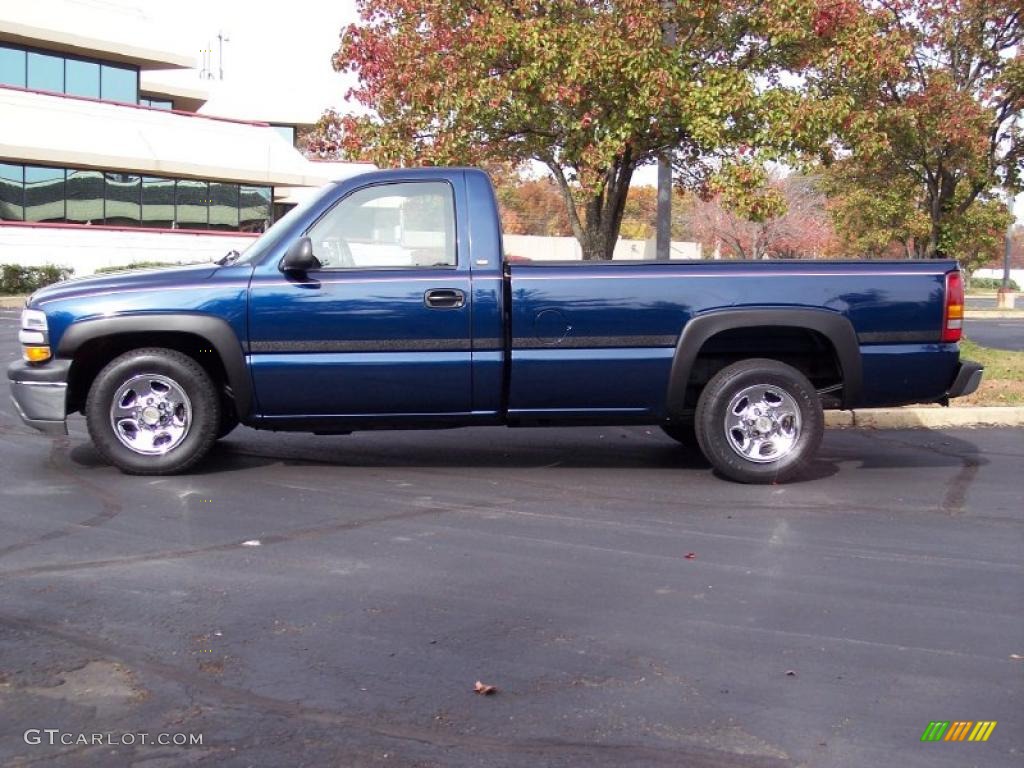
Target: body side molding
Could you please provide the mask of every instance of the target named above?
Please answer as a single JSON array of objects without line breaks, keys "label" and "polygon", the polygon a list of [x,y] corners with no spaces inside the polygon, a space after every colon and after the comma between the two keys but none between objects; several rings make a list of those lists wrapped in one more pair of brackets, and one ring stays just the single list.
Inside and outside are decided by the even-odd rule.
[{"label": "body side molding", "polygon": [[859,345],[856,333],[848,319],[836,312],[820,309],[780,308],[734,309],[715,311],[698,315],[686,323],[678,341],[669,379],[667,398],[667,410],[669,414],[681,414],[685,408],[685,397],[692,367],[703,344],[714,335],[727,330],[770,326],[809,329],[823,334],[834,346],[843,379],[843,407],[848,408],[857,403],[861,396],[862,380],[862,369]]},{"label": "body side molding", "polygon": [[192,334],[207,340],[217,352],[224,367],[232,392],[239,417],[243,419],[249,416],[253,401],[251,383],[242,347],[238,338],[226,321],[215,316],[187,313],[142,313],[90,319],[74,323],[68,327],[60,339],[56,355],[61,358],[73,358],[76,351],[84,344],[95,339],[129,333],[162,332],[175,332]]}]

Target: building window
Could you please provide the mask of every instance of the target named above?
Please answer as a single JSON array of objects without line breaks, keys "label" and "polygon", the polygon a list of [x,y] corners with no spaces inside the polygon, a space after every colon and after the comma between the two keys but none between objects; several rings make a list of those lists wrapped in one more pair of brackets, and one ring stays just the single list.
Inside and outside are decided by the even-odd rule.
[{"label": "building window", "polygon": [[26,52],[21,49],[0,45],[0,84],[25,88],[27,83],[26,76]]},{"label": "building window", "polygon": [[209,186],[210,207],[209,214],[209,224],[211,229],[237,230],[239,225],[239,185],[227,183],[211,182]]},{"label": "building window", "polygon": [[6,164],[0,163],[0,220],[24,221],[24,168],[20,165]]},{"label": "building window", "polygon": [[100,96],[103,100],[119,102],[138,103],[139,76],[137,69],[107,64],[101,66]]},{"label": "building window", "polygon": [[118,102],[139,103],[139,75],[136,67],[103,62],[39,50],[29,49],[9,44],[0,44],[0,85],[13,86]]},{"label": "building window", "polygon": [[175,184],[174,180],[164,178],[147,176],[142,178],[142,210],[141,221],[143,227],[166,228],[171,228],[174,222],[175,192]]},{"label": "building window", "polygon": [[60,222],[65,221],[65,170],[45,167],[25,166],[25,220],[33,222]]},{"label": "building window", "polygon": [[104,220],[104,180],[103,175],[100,171],[80,170],[69,170],[67,174],[66,190],[67,198],[67,220],[72,223],[89,224],[102,224]]},{"label": "building window", "polygon": [[268,187],[242,186],[240,190],[240,213],[239,230],[247,232],[263,232],[268,227],[272,219],[272,189]]},{"label": "building window", "polygon": [[78,224],[131,227],[262,232],[273,220],[272,187],[242,186],[236,183],[146,176],[120,172],[57,168],[0,163],[0,221],[67,222]]},{"label": "building window", "polygon": [[66,93],[72,95],[97,99],[100,97],[100,65],[95,62],[84,61],[68,58],[65,65]]},{"label": "building window", "polygon": [[106,173],[105,178],[105,207],[104,220],[106,224],[120,226],[139,226],[141,222],[141,176],[121,173]]},{"label": "building window", "polygon": [[272,125],[271,127],[287,141],[290,146],[295,146],[295,134],[296,130],[294,126],[286,125]]},{"label": "building window", "polygon": [[27,87],[31,89],[58,92],[64,92],[64,61],[63,57],[45,53],[29,52],[27,59]]},{"label": "building window", "polygon": [[176,226],[181,228],[194,229],[208,229],[209,196],[207,183],[203,181],[187,180],[178,180],[176,186]]},{"label": "building window", "polygon": [[158,109],[169,110],[174,109],[173,104],[171,100],[154,99],[143,97],[138,100],[140,105]]}]

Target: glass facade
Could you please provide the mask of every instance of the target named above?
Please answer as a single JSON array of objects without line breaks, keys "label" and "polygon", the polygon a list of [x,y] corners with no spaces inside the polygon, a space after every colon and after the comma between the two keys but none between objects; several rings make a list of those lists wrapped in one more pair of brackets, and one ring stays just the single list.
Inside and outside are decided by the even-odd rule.
[{"label": "glass facade", "polygon": [[95,62],[68,59],[65,64],[65,72],[66,78],[65,87],[66,93],[72,95],[100,99],[100,65]]},{"label": "glass facade", "polygon": [[55,222],[112,226],[262,232],[273,221],[272,188],[223,182],[144,176],[128,173],[69,169],[4,163],[0,163],[0,221]]},{"label": "glass facade", "polygon": [[290,146],[295,146],[296,131],[294,126],[272,124],[271,127],[288,142]]},{"label": "glass facade", "polygon": [[118,102],[139,104],[139,72],[135,67],[92,60],[56,53],[24,48],[3,42],[0,46],[0,84]]},{"label": "glass facade", "polygon": [[27,87],[31,89],[64,92],[64,57],[45,53],[29,52],[27,64]]},{"label": "glass facade", "polygon": [[171,100],[153,99],[144,97],[140,97],[139,102],[140,105],[159,109],[170,110],[174,108]]}]

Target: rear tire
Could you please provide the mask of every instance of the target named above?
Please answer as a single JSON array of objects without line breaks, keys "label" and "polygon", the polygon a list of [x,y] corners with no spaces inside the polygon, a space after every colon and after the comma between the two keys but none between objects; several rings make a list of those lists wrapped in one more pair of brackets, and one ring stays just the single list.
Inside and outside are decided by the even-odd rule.
[{"label": "rear tire", "polygon": [[728,366],[717,373],[706,385],[699,398],[696,414],[696,434],[701,450],[715,469],[728,478],[745,483],[783,482],[799,474],[813,458],[823,436],[824,420],[820,400],[814,387],[802,373],[789,365],[770,359],[749,359]]},{"label": "rear tire", "polygon": [[90,387],[85,408],[87,427],[93,442],[102,457],[125,473],[143,475],[165,475],[184,472],[202,459],[211,448],[218,435],[221,423],[221,406],[219,394],[208,374],[194,359],[174,350],[162,348],[143,348],[129,351],[116,358],[103,368]]}]

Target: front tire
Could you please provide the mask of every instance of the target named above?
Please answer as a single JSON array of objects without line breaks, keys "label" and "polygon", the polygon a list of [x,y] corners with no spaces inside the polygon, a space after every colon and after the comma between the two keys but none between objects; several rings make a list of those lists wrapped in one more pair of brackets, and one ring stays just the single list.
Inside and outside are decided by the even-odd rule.
[{"label": "front tire", "polygon": [[814,387],[802,373],[789,365],[770,359],[748,359],[723,368],[706,385],[699,398],[696,413],[696,436],[701,449],[708,460],[722,475],[743,483],[783,482],[799,474],[813,458],[823,436],[824,420],[820,400]]},{"label": "front tire", "polygon": [[134,349],[116,358],[103,368],[92,384],[86,401],[85,414],[90,437],[103,458],[127,474],[164,475],[184,472],[201,460],[211,448],[218,435],[222,421],[220,397],[210,376],[194,359],[174,350],[162,348]]}]

